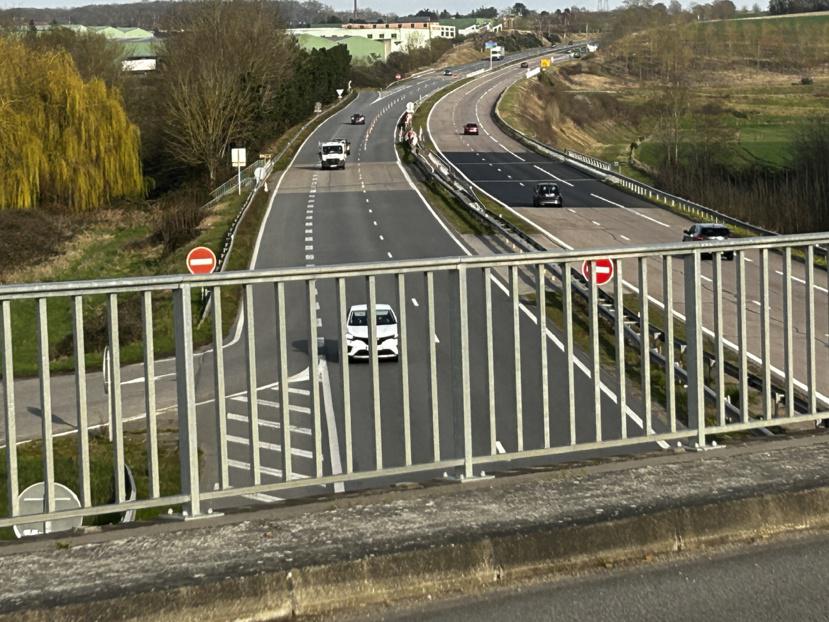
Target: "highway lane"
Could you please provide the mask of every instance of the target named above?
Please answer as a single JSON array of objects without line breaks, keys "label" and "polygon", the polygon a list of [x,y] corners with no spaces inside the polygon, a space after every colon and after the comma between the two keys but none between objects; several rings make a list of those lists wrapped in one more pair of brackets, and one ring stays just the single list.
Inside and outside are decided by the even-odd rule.
[{"label": "highway lane", "polygon": [[[398,164],[391,140],[397,120],[405,108],[407,93],[401,92],[373,104],[368,93],[314,133],[283,178],[263,230],[256,268],[447,256],[456,255],[463,250],[411,187]],[[335,290],[329,282],[317,286],[318,313],[315,318],[322,348],[308,347],[309,327],[307,293],[301,286],[286,285],[286,347],[291,403],[299,406],[290,411],[292,464],[298,476],[313,474],[320,466],[326,474],[347,468],[345,445],[347,435],[342,398],[342,371],[338,357],[338,325]],[[416,462],[455,453],[454,420],[448,416],[452,403],[449,282],[444,274],[435,277],[436,400],[441,416],[437,427],[439,443],[434,435],[424,275],[407,276],[406,314],[409,320],[409,370],[412,458]],[[515,413],[515,371],[513,367],[512,306],[509,297],[496,285],[493,289],[493,306],[497,421],[495,435],[489,430],[484,344],[483,281],[480,273],[469,278],[472,387],[475,453],[489,452],[492,444],[513,451],[519,443]],[[279,481],[283,474],[278,355],[273,287],[256,287],[253,294],[256,332],[257,394],[269,391],[265,409],[260,408],[260,462],[267,468],[262,481]],[[538,329],[527,312],[519,315],[523,378],[520,395],[524,414],[521,441],[526,449],[541,447],[544,441],[538,383],[539,355]],[[351,435],[354,451],[354,469],[363,470],[375,467],[375,424],[369,364],[348,365],[351,382]],[[380,429],[384,466],[404,464],[401,364],[385,363],[379,366]],[[243,440],[253,436],[240,404],[250,407],[244,384],[244,352],[237,341],[225,355],[236,373],[228,393],[234,393],[233,436],[239,443],[228,451],[233,461],[230,482],[237,486],[252,482],[253,455]],[[567,364],[560,349],[547,339],[551,409],[551,440],[556,445],[570,442],[561,370]],[[352,155],[346,170],[320,171],[316,164],[316,141],[339,135],[352,140]],[[319,355],[324,434],[318,439],[312,437],[314,388],[307,375],[313,355]],[[576,406],[579,413],[593,412],[593,388],[583,356],[576,372]],[[606,387],[602,396],[603,436],[618,437],[620,416],[613,393]],[[391,303],[399,313],[401,301],[396,300],[396,284],[386,277],[377,280],[377,301]],[[593,416],[577,417],[577,439],[590,441],[595,435]],[[347,283],[348,305],[366,302],[364,282]],[[342,127],[342,120],[358,109],[367,116],[367,126]],[[209,438],[214,405],[204,404],[200,416]],[[208,372],[200,384],[208,392],[212,381]],[[315,459],[320,448],[326,454],[321,461]],[[615,380],[607,377],[605,384],[615,386]],[[638,434],[634,422],[628,434]],[[627,403],[635,410],[635,399]]]},{"label": "highway lane", "polygon": [[[436,144],[461,172],[494,198],[511,207],[547,233],[550,247],[594,248],[678,241],[690,223],[679,215],[654,206],[591,178],[581,171],[529,152],[498,129],[489,116],[489,112],[503,89],[523,75],[517,72],[506,72],[500,75],[481,78],[453,92],[436,105],[430,119],[430,130]],[[769,309],[771,332],[770,360],[777,370],[784,370],[783,293],[784,289],[782,257],[770,254],[769,303],[763,306],[760,288],[759,254],[748,253],[746,278],[749,322],[748,340],[751,360],[761,362],[760,322],[764,306]],[[802,381],[806,376],[806,335],[800,327],[805,323],[805,284],[803,265],[795,262],[792,269],[792,316],[795,320],[793,347],[795,376]],[[829,317],[827,299],[829,288],[825,271],[816,272],[816,300],[817,368],[822,370],[829,361]],[[723,262],[724,316],[723,333],[731,344],[737,343],[735,268],[728,262]],[[541,180],[559,183],[565,203],[564,209],[530,207],[532,186]],[[705,261],[702,269],[701,284],[708,301],[703,310],[704,325],[710,329],[713,325],[713,278],[711,262]],[[649,260],[649,294],[655,299],[662,299],[662,266],[660,261]],[[683,270],[680,262],[674,262],[674,299],[677,312],[684,315],[684,292],[681,287]],[[638,291],[637,265],[625,261],[624,271],[630,292]],[[463,136],[460,132],[464,122],[477,121],[483,131],[480,136]],[[829,380],[819,374],[819,389],[823,395],[829,394]]]}]

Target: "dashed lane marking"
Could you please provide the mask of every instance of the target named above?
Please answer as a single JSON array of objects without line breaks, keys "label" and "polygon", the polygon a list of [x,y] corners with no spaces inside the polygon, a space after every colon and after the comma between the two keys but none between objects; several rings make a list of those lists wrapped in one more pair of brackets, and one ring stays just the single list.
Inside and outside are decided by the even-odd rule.
[{"label": "dashed lane marking", "polygon": [[667,224],[631,208],[622,205],[598,195],[591,193],[591,197],[592,196],[627,211],[629,211],[643,218],[661,226],[668,228],[671,226]]},{"label": "dashed lane marking", "polygon": [[[259,426],[272,429],[281,429],[282,425],[281,422],[276,421],[264,420],[260,418],[258,421]],[[250,418],[246,415],[233,413],[228,412],[227,415],[227,420],[235,421],[247,424]],[[312,436],[313,434],[311,428],[296,426],[292,424],[290,432],[306,436]]]}]

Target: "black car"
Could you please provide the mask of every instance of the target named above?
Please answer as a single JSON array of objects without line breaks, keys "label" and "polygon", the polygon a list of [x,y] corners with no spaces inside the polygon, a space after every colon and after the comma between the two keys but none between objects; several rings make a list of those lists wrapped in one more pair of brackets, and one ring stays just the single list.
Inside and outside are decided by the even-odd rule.
[{"label": "black car", "polygon": [[451,69],[445,69],[443,73],[444,76],[452,76],[453,74]]},{"label": "black car", "polygon": [[529,66],[529,65],[527,61],[522,61],[520,65],[521,68],[528,68]]},{"label": "black car", "polygon": [[[683,241],[722,241],[730,239],[731,233],[729,229],[725,225],[700,223],[692,226],[683,232]],[[729,260],[733,260],[734,256],[734,251],[724,251],[722,254],[724,259]],[[712,253],[702,253],[701,258],[710,258]]]},{"label": "black car", "polygon": [[365,123],[365,116],[361,114],[357,113],[351,116],[351,124],[354,125],[364,125]]},{"label": "black car", "polygon": [[540,183],[535,185],[533,192],[533,206],[536,207],[546,206],[563,207],[563,201],[558,186],[551,183]]}]

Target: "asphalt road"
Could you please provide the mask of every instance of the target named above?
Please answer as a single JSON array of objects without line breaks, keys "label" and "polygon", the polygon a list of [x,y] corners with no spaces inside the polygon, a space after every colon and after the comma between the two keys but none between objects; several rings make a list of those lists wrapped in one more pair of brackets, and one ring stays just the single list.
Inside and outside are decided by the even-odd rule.
[{"label": "asphalt road", "polygon": [[636,620],[673,621],[696,621],[779,620],[826,621],[825,581],[829,573],[829,537],[822,533],[805,537],[795,537],[670,561],[592,572],[580,577],[567,578],[526,587],[498,590],[471,597],[390,609],[372,614],[347,618],[352,620],[427,621],[453,620],[458,622],[516,620],[531,622],[603,620],[608,622]]},{"label": "asphalt road", "polygon": [[[692,224],[689,220],[604,184],[577,169],[531,152],[499,130],[490,117],[490,111],[503,90],[524,76],[519,70],[510,70],[484,77],[452,92],[433,108],[429,121],[429,132],[441,152],[469,179],[494,199],[510,207],[544,232],[548,248],[609,248],[681,241],[683,230]],[[774,376],[779,378],[785,368],[784,333],[784,272],[782,255],[771,253],[769,259],[769,296],[765,304],[761,295],[760,253],[747,253],[746,290],[748,325],[749,360],[760,364],[765,358],[771,361]],[[793,336],[792,352],[795,375],[801,388],[805,387],[807,347],[805,329],[806,306],[804,265],[795,261],[791,272]],[[825,369],[829,362],[829,285],[826,271],[817,270],[815,284],[817,352],[817,370]],[[723,261],[723,333],[727,346],[737,344],[736,270],[733,262]],[[714,279],[712,262],[704,261],[702,270],[703,320],[707,334],[714,335]],[[541,181],[558,183],[565,203],[564,208],[532,208],[532,187]],[[649,298],[659,307],[663,298],[662,259],[647,260]],[[672,269],[674,285],[674,309],[681,319],[685,313],[682,261],[674,261]],[[623,267],[627,289],[635,295],[639,290],[638,265],[626,260]],[[763,356],[761,341],[762,311],[768,308],[771,347],[767,356]],[[817,372],[819,398],[825,408],[829,403],[829,376]],[[477,122],[481,130],[480,136],[463,136],[461,127],[468,122]]]},{"label": "asphalt road", "polygon": [[[451,233],[415,191],[398,161],[392,139],[398,119],[413,96],[439,88],[454,78],[431,75],[384,93],[362,93],[356,101],[315,130],[279,183],[262,232],[255,268],[270,268],[455,256],[467,252],[464,243]],[[348,466],[346,423],[335,286],[331,281],[317,284],[315,313],[309,314],[308,293],[303,285],[286,284],[286,351],[288,362],[291,439],[291,466],[294,478],[343,472]],[[492,285],[494,338],[496,427],[490,430],[484,344],[483,274],[474,272],[469,276],[471,389],[475,454],[542,448],[545,440],[541,404],[539,330],[530,310],[519,313],[522,377],[515,373],[511,299],[499,280]],[[406,300],[397,300],[396,282],[390,277],[377,278],[377,301],[391,304],[398,314],[405,304],[408,324],[411,455],[413,463],[457,456],[456,422],[453,417],[453,351],[450,337],[450,279],[443,273],[434,278],[436,387],[431,382],[426,280],[424,273],[406,276]],[[382,467],[402,466],[406,458],[401,363],[379,364],[379,426],[374,407],[370,364],[349,364],[351,429],[354,471],[378,468],[376,434],[379,427]],[[277,314],[274,287],[257,285],[253,294],[257,377],[259,454],[263,483],[283,480],[286,454],[283,447]],[[232,486],[251,485],[255,457],[251,448],[250,405],[245,377],[244,330],[224,350],[228,375],[228,451]],[[563,370],[568,363],[552,332],[547,339],[551,444],[566,445],[570,438]],[[594,440],[596,432],[593,383],[585,356],[579,355],[575,373],[576,434],[579,441]],[[340,136],[351,141],[352,151],[345,170],[318,170],[316,143]],[[621,415],[612,388],[616,380],[604,377],[601,405],[602,437],[618,438]],[[215,404],[208,402],[200,406],[200,445],[208,456],[216,456]],[[350,278],[346,285],[347,305],[366,303],[365,281]],[[213,391],[210,354],[202,360],[199,393],[207,396]],[[637,400],[627,400],[629,435],[642,434]],[[366,115],[366,126],[351,126],[344,123],[354,111]],[[516,381],[520,389],[522,434],[517,431]],[[311,322],[316,323],[319,346],[308,348]],[[309,370],[316,355],[320,385],[315,389]],[[320,419],[315,423],[314,392],[319,391]],[[255,494],[255,500],[270,501],[286,496],[280,491],[279,496]],[[440,416],[433,420],[433,396]]]}]

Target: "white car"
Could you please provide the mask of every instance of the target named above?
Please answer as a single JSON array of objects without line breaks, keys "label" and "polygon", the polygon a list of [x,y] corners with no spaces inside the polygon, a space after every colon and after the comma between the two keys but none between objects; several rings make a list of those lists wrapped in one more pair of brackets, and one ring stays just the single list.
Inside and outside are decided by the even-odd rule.
[{"label": "white car", "polygon": [[368,323],[369,318],[367,304],[351,306],[347,317],[346,336],[349,360],[369,359],[370,355],[370,342],[375,341],[377,346],[377,355],[379,359],[398,360],[399,335],[397,319],[391,307],[386,304],[376,304],[375,309],[377,325],[377,331],[376,340],[370,341],[368,335],[369,328]]}]

